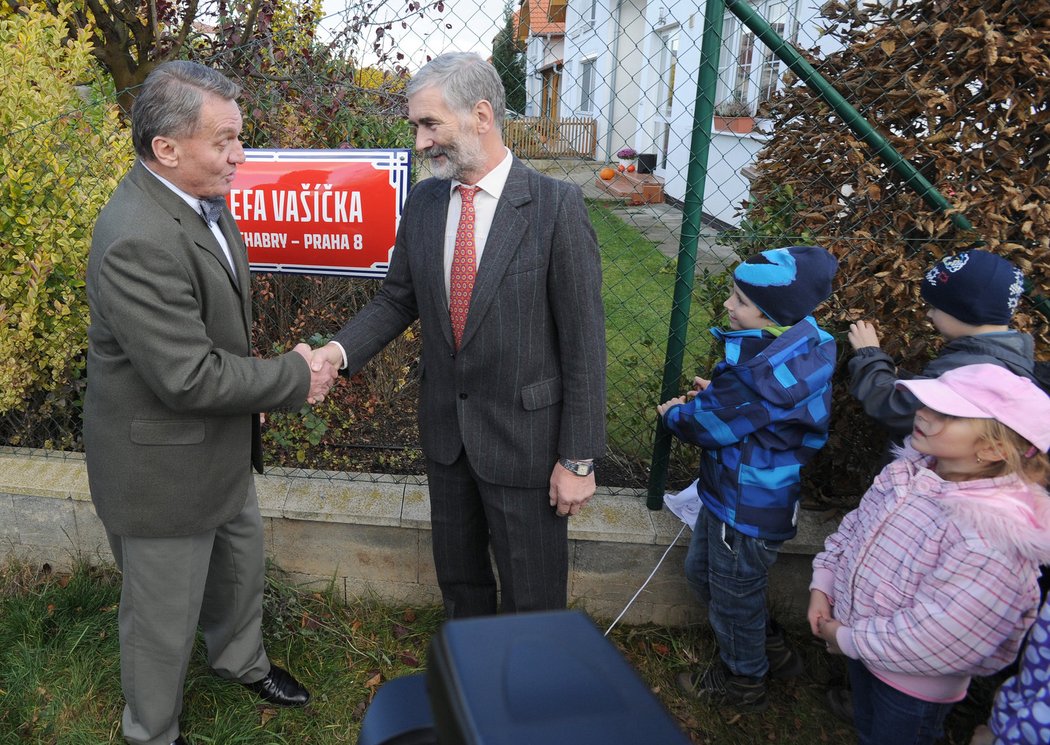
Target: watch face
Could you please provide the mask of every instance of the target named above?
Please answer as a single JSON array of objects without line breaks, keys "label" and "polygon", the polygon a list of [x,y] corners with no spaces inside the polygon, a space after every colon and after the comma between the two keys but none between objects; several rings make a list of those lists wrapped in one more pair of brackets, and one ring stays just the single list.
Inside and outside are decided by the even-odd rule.
[{"label": "watch face", "polygon": [[589,463],[576,463],[564,458],[561,463],[566,469],[578,476],[588,476],[593,470],[593,464]]}]

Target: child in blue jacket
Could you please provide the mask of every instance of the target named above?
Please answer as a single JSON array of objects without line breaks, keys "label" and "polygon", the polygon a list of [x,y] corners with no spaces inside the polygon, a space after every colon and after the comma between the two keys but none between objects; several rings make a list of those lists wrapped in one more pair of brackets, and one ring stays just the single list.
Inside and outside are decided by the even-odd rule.
[{"label": "child in blue jacket", "polygon": [[703,448],[697,488],[702,504],[687,554],[685,572],[691,587],[708,607],[709,619],[719,644],[720,659],[707,670],[688,671],[679,676],[678,685],[690,694],[755,712],[767,706],[765,676],[784,677],[801,673],[801,661],[784,643],[781,632],[771,624],[766,606],[767,573],[784,541],[796,535],[801,469],[827,441],[832,379],[836,356],[833,338],[818,326],[809,314],[830,295],[838,261],[822,247],[800,246],[763,251],[735,268],[733,291],[725,303],[730,330],[712,329],[713,335],[725,344],[725,359],[715,366],[711,379],[695,378],[695,391],[657,406],[664,425],[679,438]]}]

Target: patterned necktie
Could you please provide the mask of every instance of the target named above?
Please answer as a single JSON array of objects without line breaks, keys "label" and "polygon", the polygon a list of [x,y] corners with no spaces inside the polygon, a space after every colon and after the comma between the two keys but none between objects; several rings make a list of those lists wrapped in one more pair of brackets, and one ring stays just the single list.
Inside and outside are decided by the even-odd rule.
[{"label": "patterned necktie", "polygon": [[201,199],[199,202],[202,215],[208,224],[216,223],[221,215],[225,201],[225,197],[213,197],[215,198]]},{"label": "patterned necktie", "polygon": [[466,321],[477,268],[475,249],[475,220],[474,197],[479,187],[469,187],[461,185],[459,191],[462,200],[461,211],[455,239],[453,259],[450,272],[450,314],[455,350],[459,349]]}]

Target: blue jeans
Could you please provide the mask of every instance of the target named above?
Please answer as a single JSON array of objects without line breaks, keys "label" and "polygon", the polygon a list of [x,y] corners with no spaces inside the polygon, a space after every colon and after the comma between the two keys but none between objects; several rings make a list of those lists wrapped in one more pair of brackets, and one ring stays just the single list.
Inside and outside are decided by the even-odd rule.
[{"label": "blue jeans", "polygon": [[710,623],[718,641],[721,658],[736,676],[763,677],[768,669],[765,647],[767,619],[766,594],[769,568],[776,559],[783,541],[768,541],[747,536],[720,521],[705,507],[699,513],[685,561],[685,575],[690,585],[701,601],[707,605]]},{"label": "blue jeans", "polygon": [[943,735],[943,722],[954,704],[927,702],[904,693],[876,678],[861,661],[851,659],[847,662],[852,692],[854,723],[858,733],[859,745],[881,745],[886,742],[895,745],[932,745]]}]

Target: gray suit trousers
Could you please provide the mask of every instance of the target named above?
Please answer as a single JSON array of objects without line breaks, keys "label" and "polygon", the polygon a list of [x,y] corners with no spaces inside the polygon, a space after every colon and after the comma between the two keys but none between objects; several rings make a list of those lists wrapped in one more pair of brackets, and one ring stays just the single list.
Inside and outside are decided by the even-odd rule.
[{"label": "gray suit trousers", "polygon": [[122,687],[126,702],[123,718],[123,735],[128,742],[146,745],[168,745],[178,737],[184,681],[198,625],[202,628],[209,664],[219,676],[241,682],[260,681],[270,670],[261,635],[262,598],[265,568],[262,522],[254,486],[252,482],[242,512],[218,528],[189,536],[153,538],[108,535],[116,562],[123,575],[119,614]]},{"label": "gray suit trousers", "polygon": [[[453,463],[447,466],[428,458],[427,470],[431,507],[432,538],[436,572],[447,617],[456,618],[496,614],[565,609],[567,601],[568,550],[567,519],[557,517],[549,502],[549,488],[526,488],[487,483],[472,469],[465,452]],[[499,573],[499,604],[497,600],[497,585],[489,555],[490,547]]]}]

